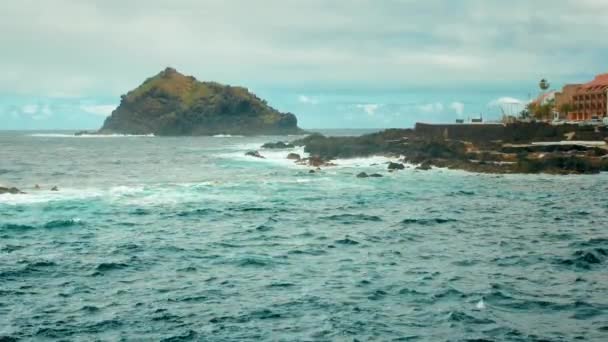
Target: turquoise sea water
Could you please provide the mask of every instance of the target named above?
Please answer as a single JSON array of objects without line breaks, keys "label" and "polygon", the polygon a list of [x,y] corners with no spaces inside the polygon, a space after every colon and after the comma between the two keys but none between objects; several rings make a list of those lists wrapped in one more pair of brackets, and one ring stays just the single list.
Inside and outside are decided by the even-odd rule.
[{"label": "turquoise sea water", "polygon": [[[20,187],[27,195],[0,195],[0,340],[83,341],[234,341],[247,340],[298,341],[608,341],[608,176],[484,175],[448,170],[385,172],[385,157],[338,161],[338,166],[314,174],[284,159],[289,151],[263,151],[264,160],[243,156],[267,141],[286,140],[290,137],[208,137],[186,138],[135,137],[72,137],[55,133],[0,132],[0,184]],[[354,176],[361,171],[383,173],[384,178],[359,179]],[[59,192],[48,191],[51,186],[59,186]]]}]

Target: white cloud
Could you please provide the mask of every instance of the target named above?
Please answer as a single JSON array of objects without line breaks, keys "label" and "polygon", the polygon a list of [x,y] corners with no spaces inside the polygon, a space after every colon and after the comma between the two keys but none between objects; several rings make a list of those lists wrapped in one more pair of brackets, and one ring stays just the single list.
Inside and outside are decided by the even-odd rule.
[{"label": "white cloud", "polygon": [[419,111],[426,113],[438,113],[443,111],[444,107],[443,103],[437,102],[436,103],[432,103],[421,105],[417,107]]},{"label": "white cloud", "polygon": [[464,103],[455,101],[450,104],[450,108],[456,112],[458,116],[462,116],[464,112],[464,107],[465,107]]},{"label": "white cloud", "polygon": [[[184,72],[204,79],[245,86],[311,84],[350,87],[354,84],[392,86],[460,86],[464,83],[530,82],[542,73],[556,84],[565,81],[586,81],[582,78],[605,70],[605,50],[596,37],[608,36],[608,21],[604,20],[608,2],[600,0],[555,1],[547,0],[477,1],[391,1],[380,4],[374,0],[346,1],[297,1],[267,0],[263,9],[252,1],[209,1],[185,0],[170,2],[155,0],[133,0],[128,2],[113,0],[59,0],[45,1],[24,0],[20,1],[0,1],[2,54],[0,92],[38,95],[63,94],[91,95],[124,93],[169,64]],[[199,44],[203,34],[207,43]]]},{"label": "white cloud", "polygon": [[301,95],[298,97],[298,101],[302,103],[315,105],[319,103],[320,102],[316,99],[305,95]]},{"label": "white cloud", "polygon": [[380,104],[357,104],[356,107],[363,110],[365,112],[370,116],[374,116],[376,112],[382,105]]},{"label": "white cloud", "polygon": [[116,107],[115,105],[81,105],[80,108],[85,112],[101,116],[109,116]]},{"label": "white cloud", "polygon": [[520,100],[516,98],[505,96],[506,97],[501,97],[492,101],[488,105],[491,107],[498,107],[501,113],[511,115],[515,115],[525,108],[525,101]]},{"label": "white cloud", "polygon": [[22,113],[30,115],[34,114],[38,112],[39,106],[35,104],[27,104],[22,107],[21,110]]},{"label": "white cloud", "polygon": [[523,105],[524,101],[511,97],[501,97],[499,98],[494,100],[489,103],[490,106],[511,105]]}]

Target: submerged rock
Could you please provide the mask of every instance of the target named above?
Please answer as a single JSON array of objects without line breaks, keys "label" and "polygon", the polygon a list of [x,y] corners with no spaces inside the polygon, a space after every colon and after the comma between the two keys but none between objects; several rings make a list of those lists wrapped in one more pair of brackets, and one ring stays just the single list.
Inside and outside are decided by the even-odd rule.
[{"label": "submerged rock", "polygon": [[376,173],[372,174],[368,176],[374,178],[379,178],[383,177],[383,175]]},{"label": "submerged rock", "polygon": [[370,176],[367,173],[363,172],[360,173],[356,175],[358,176],[355,177],[360,178],[367,178]]},{"label": "submerged rock", "polygon": [[23,194],[25,193],[15,187],[4,187],[0,186],[0,194]]},{"label": "submerged rock", "polygon": [[58,187],[56,186],[54,186],[49,190],[54,191],[59,191]]},{"label": "submerged rock", "polygon": [[262,159],[265,159],[265,157],[261,155],[258,151],[249,151],[244,154],[247,156],[249,156]]}]

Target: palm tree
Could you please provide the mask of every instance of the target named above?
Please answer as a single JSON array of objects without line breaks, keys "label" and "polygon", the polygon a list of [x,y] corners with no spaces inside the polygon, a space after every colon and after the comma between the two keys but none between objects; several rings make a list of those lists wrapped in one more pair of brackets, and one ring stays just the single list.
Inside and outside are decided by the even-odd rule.
[{"label": "palm tree", "polygon": [[542,92],[544,92],[549,89],[550,85],[550,84],[547,80],[543,78],[539,83],[539,86]]}]

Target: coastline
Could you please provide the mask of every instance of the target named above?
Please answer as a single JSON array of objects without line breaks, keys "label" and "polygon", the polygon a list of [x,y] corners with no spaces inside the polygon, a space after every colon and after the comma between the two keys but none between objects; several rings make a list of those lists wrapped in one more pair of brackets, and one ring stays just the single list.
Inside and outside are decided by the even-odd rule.
[{"label": "coastline", "polygon": [[531,124],[497,125],[453,125],[437,125],[417,124],[415,129],[391,129],[355,137],[351,136],[329,137],[317,133],[289,142],[293,145],[302,147],[311,157],[304,161],[313,167],[331,166],[334,159],[379,156],[398,158],[400,166],[389,165],[389,169],[398,170],[405,164],[417,165],[417,169],[426,170],[433,168],[443,168],[494,174],[534,174],[541,173],[561,175],[574,174],[596,174],[608,170],[608,132],[605,127],[584,127],[572,125],[557,127],[546,124],[535,123]]}]

